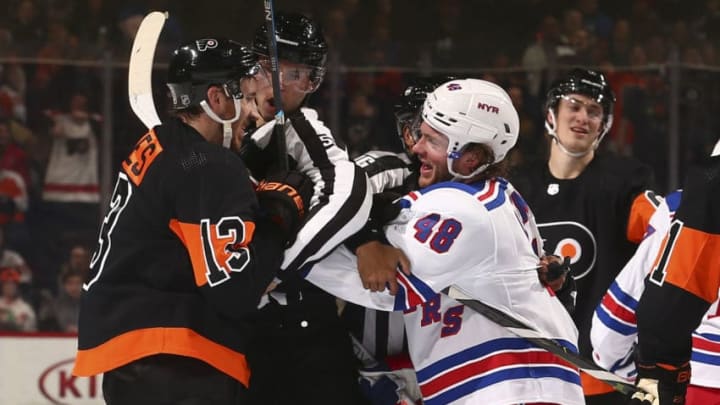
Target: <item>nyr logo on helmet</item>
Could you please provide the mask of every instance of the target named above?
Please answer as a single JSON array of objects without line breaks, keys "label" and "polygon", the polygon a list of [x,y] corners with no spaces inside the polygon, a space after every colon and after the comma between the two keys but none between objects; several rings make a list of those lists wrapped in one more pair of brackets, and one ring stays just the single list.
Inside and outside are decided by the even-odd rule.
[{"label": "nyr logo on helmet", "polygon": [[461,85],[458,83],[451,83],[446,86],[449,91],[453,91],[462,89]]},{"label": "nyr logo on helmet", "polygon": [[213,49],[217,47],[219,42],[215,39],[200,39],[202,40],[197,40],[196,43],[198,50],[202,52],[206,51],[208,49]]},{"label": "nyr logo on helmet", "polygon": [[481,102],[479,102],[477,106],[478,109],[486,111],[492,113],[499,114],[499,107],[495,106]]}]

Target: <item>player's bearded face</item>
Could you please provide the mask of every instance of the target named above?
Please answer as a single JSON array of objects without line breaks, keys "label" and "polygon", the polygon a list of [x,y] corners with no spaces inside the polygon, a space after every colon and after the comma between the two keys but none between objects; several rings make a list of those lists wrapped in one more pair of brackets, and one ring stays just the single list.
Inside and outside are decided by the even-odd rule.
[{"label": "player's bearded face", "polygon": [[419,127],[420,136],[418,141],[414,145],[412,150],[421,162],[418,183],[420,187],[426,187],[433,184],[451,179],[447,165],[447,156],[448,138],[432,128],[424,122]]},{"label": "player's bearded face", "polygon": [[578,94],[570,94],[561,98],[558,106],[557,119],[557,135],[564,146],[572,152],[582,152],[590,148],[599,135],[604,115],[603,109],[601,105],[592,99],[586,96]]}]

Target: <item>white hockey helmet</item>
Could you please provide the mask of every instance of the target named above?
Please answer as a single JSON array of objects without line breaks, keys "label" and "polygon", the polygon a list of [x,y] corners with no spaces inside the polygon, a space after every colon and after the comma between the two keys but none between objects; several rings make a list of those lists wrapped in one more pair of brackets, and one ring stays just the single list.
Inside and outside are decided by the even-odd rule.
[{"label": "white hockey helmet", "polygon": [[[474,79],[459,79],[444,83],[427,96],[422,111],[422,118],[430,127],[448,137],[447,162],[449,172],[457,178],[465,179],[474,177],[492,164],[502,161],[510,150],[516,143],[519,130],[519,117],[507,93],[500,86],[484,80]],[[464,147],[472,143],[484,144],[492,149],[494,160],[477,168],[473,173],[466,175],[457,174],[453,169],[453,160],[459,158]]]}]

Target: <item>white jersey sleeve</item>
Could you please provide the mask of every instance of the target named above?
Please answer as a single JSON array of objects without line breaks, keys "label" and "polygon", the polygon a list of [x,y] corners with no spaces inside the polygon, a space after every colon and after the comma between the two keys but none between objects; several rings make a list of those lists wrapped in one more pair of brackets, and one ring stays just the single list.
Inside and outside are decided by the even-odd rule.
[{"label": "white jersey sleeve", "polygon": [[629,380],[634,380],[636,373],[633,354],[637,336],[636,308],[644,289],[644,280],[651,270],[669,227],[676,207],[679,202],[681,193],[677,192],[659,200],[659,204],[650,219],[643,239],[632,258],[628,261],[611,285],[593,314],[590,337],[593,348],[593,358],[598,365]]}]

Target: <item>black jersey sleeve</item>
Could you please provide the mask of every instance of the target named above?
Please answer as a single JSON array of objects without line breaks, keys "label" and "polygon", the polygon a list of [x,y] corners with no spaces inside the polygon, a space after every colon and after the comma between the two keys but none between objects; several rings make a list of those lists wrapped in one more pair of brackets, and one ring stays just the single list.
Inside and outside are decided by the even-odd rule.
[{"label": "black jersey sleeve", "polygon": [[192,170],[184,180],[185,190],[179,191],[175,200],[176,218],[172,219],[170,226],[173,231],[182,241],[190,256],[195,282],[207,298],[216,305],[218,311],[232,317],[237,317],[256,308],[260,298],[271,281],[282,260],[285,242],[273,222],[257,219],[258,203],[246,169],[240,159],[228,153],[214,158],[208,158],[207,163]]},{"label": "black jersey sleeve", "polygon": [[677,364],[689,360],[691,351],[691,332],[698,326],[709,307],[717,299],[720,286],[720,209],[720,158],[714,158],[702,166],[689,172],[683,192],[683,197],[674,219],[646,281],[646,289],[640,301],[637,311],[640,352],[640,360],[647,362]]}]

